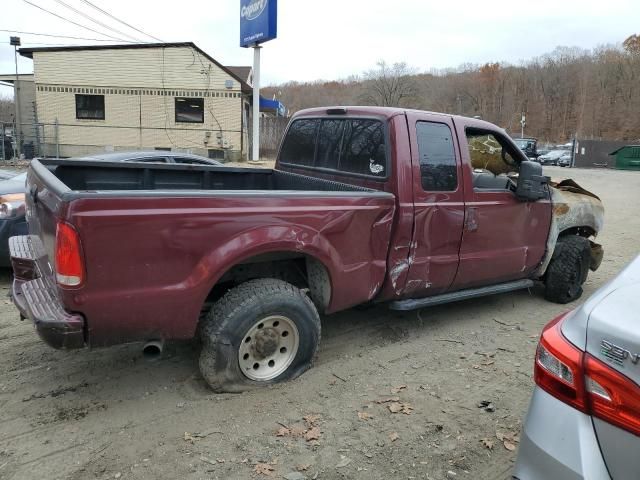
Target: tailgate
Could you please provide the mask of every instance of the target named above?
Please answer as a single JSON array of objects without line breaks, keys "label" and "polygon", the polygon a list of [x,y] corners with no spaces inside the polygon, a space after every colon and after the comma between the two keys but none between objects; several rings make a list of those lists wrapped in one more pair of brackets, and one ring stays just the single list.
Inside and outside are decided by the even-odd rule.
[{"label": "tailgate", "polygon": [[64,205],[62,198],[63,193],[69,190],[57,177],[37,160],[33,160],[27,176],[26,189],[26,217],[30,234],[39,238],[46,255],[39,259],[40,271],[49,275],[53,273],[52,269],[54,261],[55,242],[57,219],[62,216]]}]

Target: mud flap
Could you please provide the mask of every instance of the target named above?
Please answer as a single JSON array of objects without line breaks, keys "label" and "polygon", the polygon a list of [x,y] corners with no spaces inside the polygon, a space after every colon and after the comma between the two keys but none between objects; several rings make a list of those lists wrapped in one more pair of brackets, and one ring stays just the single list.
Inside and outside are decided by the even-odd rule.
[{"label": "mud flap", "polygon": [[601,263],[603,258],[604,252],[602,245],[596,243],[590,240],[589,240],[591,251],[590,263],[589,267],[591,271],[596,271],[599,267]]}]

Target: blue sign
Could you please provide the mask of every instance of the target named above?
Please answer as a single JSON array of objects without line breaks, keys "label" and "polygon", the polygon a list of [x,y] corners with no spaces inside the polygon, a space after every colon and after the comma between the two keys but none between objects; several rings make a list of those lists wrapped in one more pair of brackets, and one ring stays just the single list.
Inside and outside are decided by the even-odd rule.
[{"label": "blue sign", "polygon": [[262,43],[273,39],[277,37],[277,0],[241,0],[240,21],[240,47],[248,47]]}]

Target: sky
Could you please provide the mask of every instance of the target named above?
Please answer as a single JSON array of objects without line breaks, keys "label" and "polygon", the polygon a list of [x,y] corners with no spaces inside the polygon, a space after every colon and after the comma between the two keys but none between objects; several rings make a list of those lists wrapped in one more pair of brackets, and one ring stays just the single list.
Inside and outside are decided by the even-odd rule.
[{"label": "sky", "polygon": [[[600,45],[620,43],[631,34],[640,32],[640,2],[636,0],[542,0],[535,1],[459,0],[454,2],[438,0],[278,0],[278,38],[264,44],[262,51],[262,85],[269,85],[293,80],[300,81],[341,79],[373,68],[378,60],[405,62],[419,71],[456,67],[465,63],[507,62],[516,63],[550,52],[557,46],[574,46],[591,49]],[[240,0],[183,0],[172,4],[147,0],[91,0],[92,4],[146,33],[167,42],[192,41],[224,65],[252,65],[253,51],[239,47],[239,20]],[[31,5],[25,0],[2,0],[0,29],[101,39],[106,37],[55,17]],[[92,7],[84,0],[27,0],[32,3],[86,27],[116,36],[121,36],[71,10],[67,5],[120,32],[149,41],[153,40],[121,24]],[[48,46],[42,44],[109,44],[104,42],[52,38],[0,31],[0,74],[15,72],[13,47],[9,45],[9,35],[19,35],[24,46]],[[19,57],[19,73],[32,73],[32,60]],[[0,95],[12,95],[12,88],[0,86]]]}]

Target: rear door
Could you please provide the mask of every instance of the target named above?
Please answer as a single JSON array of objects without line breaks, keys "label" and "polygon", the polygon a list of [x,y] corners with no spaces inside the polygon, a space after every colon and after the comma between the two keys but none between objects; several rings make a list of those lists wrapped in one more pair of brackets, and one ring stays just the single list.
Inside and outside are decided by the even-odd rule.
[{"label": "rear door", "polygon": [[413,297],[431,296],[446,291],[451,285],[455,277],[459,262],[459,251],[464,220],[464,188],[461,167],[459,146],[455,136],[451,118],[443,115],[431,115],[407,112],[411,150],[413,175],[412,182],[414,209],[414,228],[409,261],[409,273],[402,295]]},{"label": "rear door", "polygon": [[515,183],[509,177],[518,172],[521,155],[516,146],[502,133],[496,130],[468,127],[457,120],[456,126],[461,143],[465,189],[466,194],[464,227],[460,252],[460,263],[453,288],[460,289],[495,284],[528,277],[539,264],[545,252],[551,221],[551,204],[549,198],[533,202],[524,202],[517,199],[511,186]]}]

